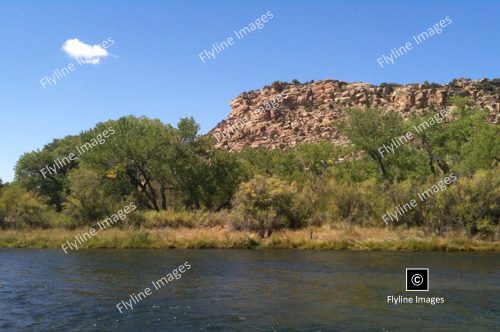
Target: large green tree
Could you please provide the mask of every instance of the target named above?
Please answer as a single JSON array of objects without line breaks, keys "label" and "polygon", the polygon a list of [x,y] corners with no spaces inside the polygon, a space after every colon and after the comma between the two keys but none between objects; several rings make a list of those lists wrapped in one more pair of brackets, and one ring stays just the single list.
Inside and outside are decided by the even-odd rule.
[{"label": "large green tree", "polygon": [[114,134],[103,144],[98,146],[85,155],[84,159],[90,167],[94,167],[102,175],[106,175],[110,180],[110,188],[115,191],[123,189],[123,179],[129,182],[130,188],[136,191],[136,196],[143,204],[149,208],[157,210],[166,205],[166,197],[165,192],[169,186],[175,186],[173,179],[169,177],[171,171],[168,166],[168,159],[171,154],[173,138],[173,127],[163,124],[160,120],[141,117],[126,116],[114,121],[98,124],[93,131],[97,133],[112,128]]},{"label": "large green tree", "polygon": [[389,155],[384,156],[378,151],[382,146],[391,144],[391,140],[401,136],[405,134],[405,127],[400,116],[394,112],[385,112],[375,109],[360,110],[362,109],[351,109],[347,111],[348,117],[348,121],[344,121],[337,129],[347,136],[354,145],[365,152],[376,164],[379,173],[384,179],[388,179],[390,175],[387,165],[393,156]]},{"label": "large green tree", "polygon": [[[55,207],[56,211],[61,211],[66,187],[66,176],[72,169],[78,166],[78,160],[55,164],[55,160],[62,160],[67,157],[71,153],[76,153],[76,147],[81,143],[80,136],[68,136],[62,139],[56,139],[52,142],[44,146],[42,150],[38,150],[23,154],[18,161],[15,168],[15,181],[20,183],[24,187],[30,191],[34,191],[42,195],[49,197],[49,204]],[[47,170],[50,166],[51,170]]]},{"label": "large green tree", "polygon": [[[238,165],[234,158],[228,154],[224,155],[212,149],[213,141],[210,137],[199,135],[199,125],[191,118],[181,119],[176,128],[165,124],[156,119],[128,116],[115,121],[110,121],[98,125],[93,131],[98,132],[108,127],[114,128],[115,133],[106,143],[92,150],[84,160],[91,166],[107,177],[109,186],[116,191],[125,189],[124,179],[133,191],[136,199],[149,209],[159,210],[180,205],[184,207],[218,209],[227,205],[239,182]],[[225,174],[220,173],[223,169]]]}]

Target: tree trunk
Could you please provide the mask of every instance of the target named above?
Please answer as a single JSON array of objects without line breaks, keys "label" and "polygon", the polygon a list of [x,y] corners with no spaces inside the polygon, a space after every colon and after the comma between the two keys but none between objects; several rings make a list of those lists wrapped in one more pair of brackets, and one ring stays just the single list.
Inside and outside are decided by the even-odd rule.
[{"label": "tree trunk", "polygon": [[164,185],[162,183],[160,186],[161,204],[163,210],[166,210],[167,208],[166,191],[166,189]]},{"label": "tree trunk", "polygon": [[437,160],[438,166],[443,174],[447,174],[449,171],[449,165],[448,167],[447,163],[440,159]]},{"label": "tree trunk", "polygon": [[422,139],[422,143],[427,154],[428,158],[428,164],[431,172],[435,177],[436,173],[434,166],[434,158],[431,145],[429,143],[426,136],[425,135]]},{"label": "tree trunk", "polygon": [[385,168],[381,157],[376,153],[369,153],[369,155],[373,158],[377,165],[377,168],[381,176],[385,179],[387,179],[387,173]]},{"label": "tree trunk", "polygon": [[150,193],[150,199],[152,203],[154,208],[156,211],[160,211],[159,207],[158,206],[156,193],[154,189],[151,185],[149,181],[148,180],[147,185],[148,186]]}]

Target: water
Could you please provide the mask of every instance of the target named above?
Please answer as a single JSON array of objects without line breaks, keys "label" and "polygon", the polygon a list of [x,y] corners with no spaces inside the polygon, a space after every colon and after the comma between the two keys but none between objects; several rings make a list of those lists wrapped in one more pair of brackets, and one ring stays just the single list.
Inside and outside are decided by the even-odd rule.
[{"label": "water", "polygon": [[[66,255],[60,250],[18,249],[0,249],[0,331],[283,331],[388,330],[442,329],[472,331],[498,331],[500,327],[500,274],[498,254],[490,253],[305,251],[287,250],[83,250]],[[415,297],[416,293],[405,292],[405,267],[430,267],[430,290],[417,295],[444,297],[447,303],[434,305],[416,304],[397,305],[387,304],[387,295],[401,295]],[[155,291],[151,283],[186,261],[193,267],[180,278]],[[126,310],[121,315],[115,305],[122,300],[130,300],[129,294],[143,291],[147,286],[152,288],[152,294],[135,305],[133,310]]]}]

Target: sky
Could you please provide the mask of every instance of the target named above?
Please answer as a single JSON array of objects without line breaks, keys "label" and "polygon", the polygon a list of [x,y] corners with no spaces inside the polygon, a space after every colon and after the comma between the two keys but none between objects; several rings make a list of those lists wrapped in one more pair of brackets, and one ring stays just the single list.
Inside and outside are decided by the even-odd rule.
[{"label": "sky", "polygon": [[[54,139],[88,130],[99,122],[131,115],[152,117],[176,125],[181,117],[193,116],[200,125],[202,133],[206,133],[231,112],[229,101],[243,92],[258,89],[275,81],[303,81],[330,79],[377,84],[384,82],[410,83],[424,81],[446,83],[459,76],[474,79],[500,77],[500,1],[359,1],[172,1],[2,1],[0,5],[0,178],[4,181],[13,181],[15,163],[23,153],[39,149]],[[391,56],[391,49],[398,48],[447,17],[452,22],[417,46],[415,41],[406,53],[380,64],[378,58]],[[261,29],[255,29],[239,40],[234,33],[248,26],[264,15],[268,18]],[[233,37],[232,45],[218,53],[212,48],[215,43],[219,45],[229,37]],[[71,65],[73,69],[63,76],[61,70]],[[205,57],[210,52],[215,55],[215,59]],[[48,85],[46,76],[56,82]]]}]

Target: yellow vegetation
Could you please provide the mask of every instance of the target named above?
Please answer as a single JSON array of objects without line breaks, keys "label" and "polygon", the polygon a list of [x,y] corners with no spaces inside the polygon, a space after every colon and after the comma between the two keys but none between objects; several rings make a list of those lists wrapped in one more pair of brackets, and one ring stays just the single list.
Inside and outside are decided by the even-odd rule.
[{"label": "yellow vegetation", "polygon": [[[154,249],[177,248],[269,248],[328,249],[371,250],[418,250],[481,251],[485,250],[496,251],[500,250],[500,243],[496,241],[487,241],[471,238],[463,233],[449,233],[442,236],[424,235],[422,231],[417,229],[401,230],[393,230],[382,228],[354,227],[334,229],[327,226],[308,228],[294,231],[286,230],[275,232],[269,237],[262,239],[254,233],[238,231],[231,231],[224,227],[201,228],[128,229],[124,230],[112,229],[98,232],[95,236],[84,243],[80,248],[147,248]],[[69,230],[61,229],[32,230],[12,230],[0,231],[0,247],[41,248],[60,248],[61,244],[68,240],[75,241],[75,235],[88,230],[84,229]]]}]

